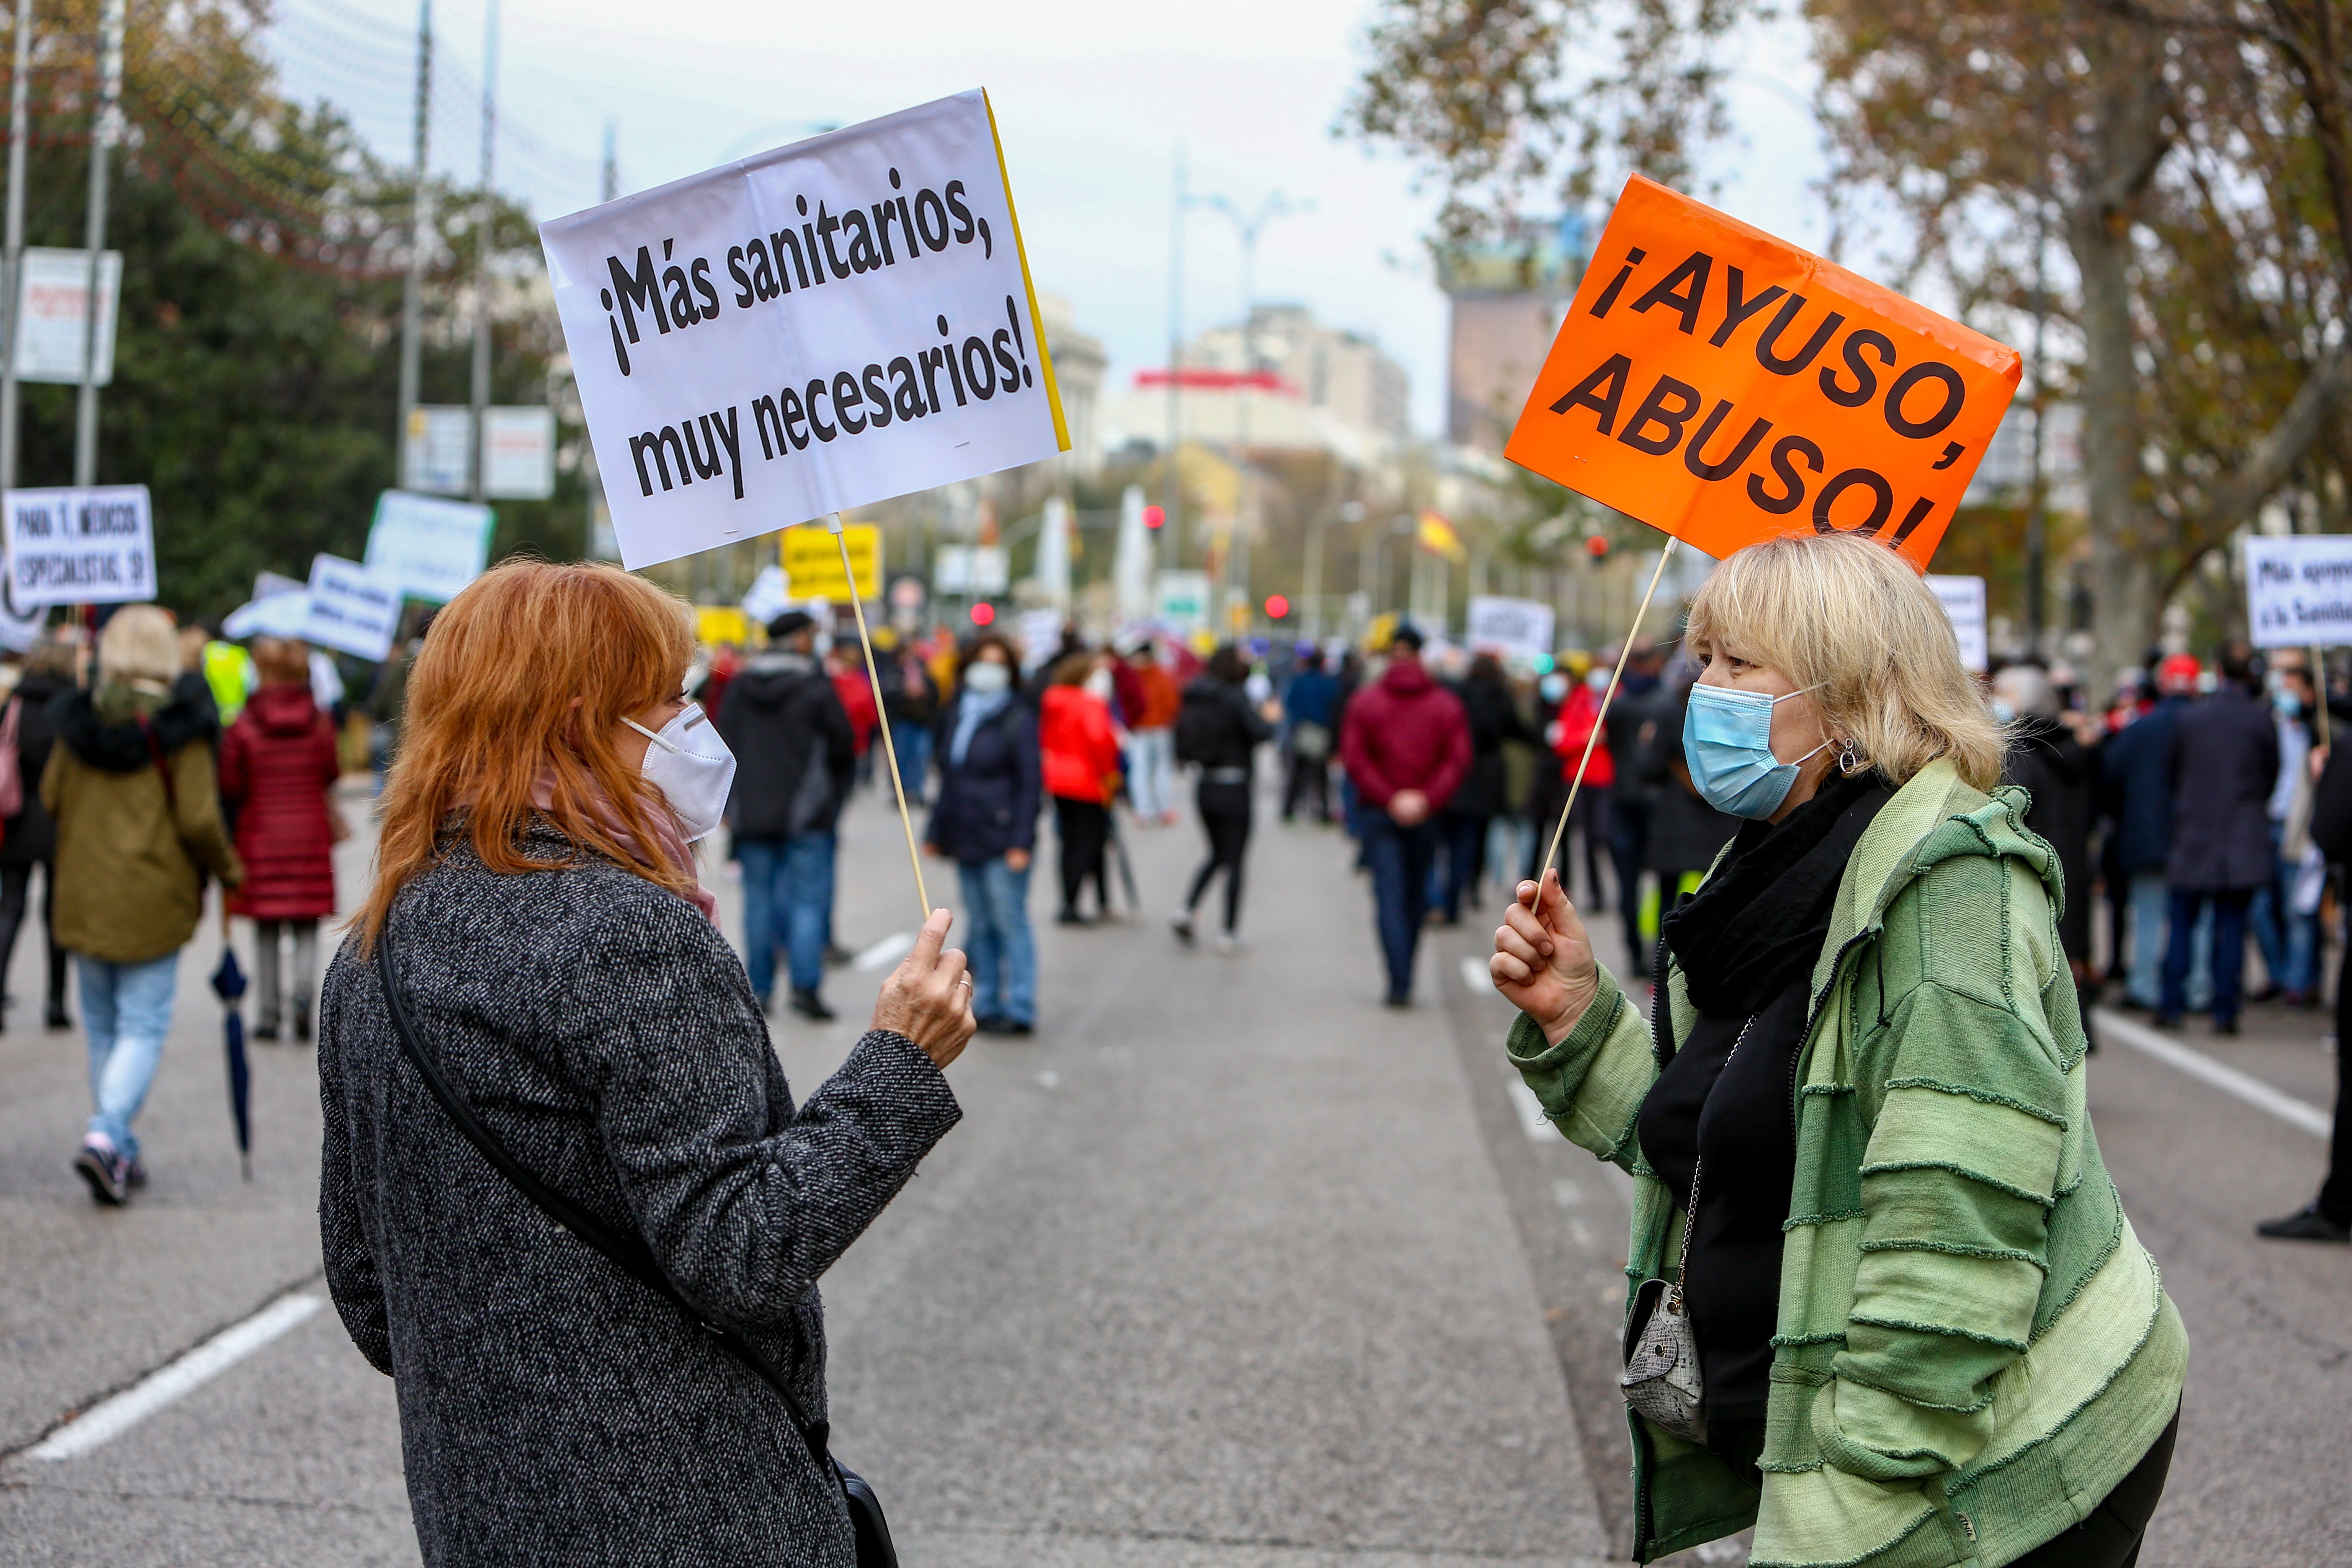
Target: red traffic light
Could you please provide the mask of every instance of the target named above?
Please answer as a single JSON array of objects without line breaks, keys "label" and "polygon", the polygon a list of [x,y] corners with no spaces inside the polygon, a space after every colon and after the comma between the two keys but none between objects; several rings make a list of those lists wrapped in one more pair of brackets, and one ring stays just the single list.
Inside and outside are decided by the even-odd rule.
[{"label": "red traffic light", "polygon": [[1150,505],[1143,509],[1143,521],[1147,529],[1157,530],[1163,526],[1165,520],[1164,509],[1157,504]]},{"label": "red traffic light", "polygon": [[1290,608],[1290,604],[1286,595],[1276,594],[1268,596],[1265,602],[1265,610],[1269,618],[1279,620],[1286,616]]},{"label": "red traffic light", "polygon": [[976,626],[983,627],[991,626],[995,618],[995,611],[991,604],[984,602],[973,604],[969,613],[971,622]]},{"label": "red traffic light", "polygon": [[1597,561],[1606,557],[1610,548],[1608,540],[1603,536],[1595,534],[1587,538],[1585,542],[1585,549],[1589,556]]}]

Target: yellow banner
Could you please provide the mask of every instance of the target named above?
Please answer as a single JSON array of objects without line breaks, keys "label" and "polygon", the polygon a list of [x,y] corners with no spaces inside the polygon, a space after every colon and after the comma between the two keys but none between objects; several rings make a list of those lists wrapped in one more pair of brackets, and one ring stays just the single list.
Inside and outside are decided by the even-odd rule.
[{"label": "yellow banner", "polygon": [[714,646],[730,642],[740,647],[748,644],[749,627],[747,616],[740,607],[700,605],[696,607],[698,638],[706,645]]},{"label": "yellow banner", "polygon": [[[848,603],[854,595],[843,570],[841,552],[828,528],[818,524],[790,528],[781,534],[781,561],[787,576],[791,596],[795,599],[824,598],[836,603]],[[857,595],[870,600],[880,595],[880,530],[877,525],[845,525],[842,533],[856,576]]]}]

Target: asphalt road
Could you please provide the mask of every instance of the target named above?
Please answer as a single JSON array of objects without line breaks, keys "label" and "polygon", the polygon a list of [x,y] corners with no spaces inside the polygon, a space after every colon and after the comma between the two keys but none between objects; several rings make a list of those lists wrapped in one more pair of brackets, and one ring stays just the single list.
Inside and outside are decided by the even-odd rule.
[{"label": "asphalt road", "polygon": [[[1508,1009],[1463,972],[1486,947],[1484,925],[1432,934],[1414,1011],[1381,1010],[1366,894],[1336,833],[1260,824],[1240,955],[1179,952],[1163,923],[1199,847],[1192,829],[1126,830],[1150,918],[1085,931],[1055,928],[1046,888],[1032,889],[1044,952],[1043,1026],[1031,1041],[979,1040],[950,1074],[969,1113],[908,1191],[828,1279],[837,1447],[882,1490],[908,1568],[1339,1568],[1591,1563],[1622,1554],[1625,1443],[1612,1381],[1625,1216],[1622,1178],[1528,1121],[1497,1051]],[[130,1211],[97,1212],[67,1164],[87,1108],[79,1037],[44,1035],[20,1005],[0,1051],[0,1563],[413,1563],[391,1385],[362,1363],[318,1298],[315,1080],[307,1049],[257,1046],[254,1181],[239,1181],[224,1101],[210,931],[184,958],[175,1031],[142,1128],[155,1181]],[[2302,1202],[2316,1176],[2322,1142],[2278,1115],[2111,1038],[2091,1080],[2101,1144],[2196,1344],[2179,1460],[2143,1563],[2175,1568],[2352,1562],[2341,1479],[2352,1457],[2351,1253],[2257,1243],[2251,1221]],[[844,944],[865,949],[911,930],[915,913],[895,821],[869,796],[849,820],[838,926]],[[2260,1018],[2246,1042],[2184,1042],[2308,1104],[2326,1105],[2333,1070],[2309,1015]],[[83,1447],[70,1417],[169,1367],[223,1331],[264,1341],[105,1440]],[[775,1026],[794,1084],[812,1087],[847,1052],[881,965],[829,980],[842,1024]],[[363,877],[364,841],[345,847],[346,899]],[[29,948],[10,978],[18,997],[37,995]],[[1678,1561],[1738,1563],[1730,1543]],[[731,924],[733,884],[714,874]]]}]

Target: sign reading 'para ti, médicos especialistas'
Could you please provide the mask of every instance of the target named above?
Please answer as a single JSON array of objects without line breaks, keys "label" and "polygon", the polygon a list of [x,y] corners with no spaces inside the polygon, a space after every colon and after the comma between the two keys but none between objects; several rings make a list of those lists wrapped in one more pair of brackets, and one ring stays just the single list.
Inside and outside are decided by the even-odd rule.
[{"label": "sign reading 'para ti, m\u00e9dicos especialistas'", "polygon": [[1721,558],[1745,545],[1793,531],[1851,531],[1885,539],[1924,572],[2020,382],[2021,358],[2014,351],[1843,268],[1637,175],[1625,186],[1505,452],[1509,459]]},{"label": "sign reading 'para ti, m\u00e9dicos especialistas'", "polygon": [[901,494],[1050,457],[1069,446],[988,102],[977,89],[761,155],[541,226],[543,244],[624,564],[636,568]]},{"label": "sign reading 'para ti, m\u00e9dicos especialistas'", "polygon": [[10,597],[20,610],[63,604],[144,602],[154,598],[156,580],[150,496],[145,485],[16,489],[5,493],[5,535]]}]

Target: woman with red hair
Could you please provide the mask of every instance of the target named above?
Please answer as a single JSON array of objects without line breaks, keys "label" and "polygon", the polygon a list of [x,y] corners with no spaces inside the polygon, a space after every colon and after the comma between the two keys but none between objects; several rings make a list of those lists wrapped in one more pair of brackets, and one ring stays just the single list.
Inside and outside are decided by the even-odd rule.
[{"label": "woman with red hair", "polygon": [[885,1206],[961,1112],[940,1072],[974,1032],[961,953],[942,951],[948,912],[934,911],[845,1064],[803,1103],[794,1103],[741,963],[716,926],[689,846],[717,825],[732,781],[732,756],[681,689],[695,646],[688,606],[649,583],[612,567],[514,562],[485,574],[440,612],[411,673],[401,747],[385,787],[377,881],[326,979],[319,1039],[324,1134],[320,1213],[328,1282],[348,1331],[374,1366],[395,1378],[414,1520],[425,1562],[849,1565],[856,1551],[845,1486],[825,1454],[824,1316],[815,1282]]}]

